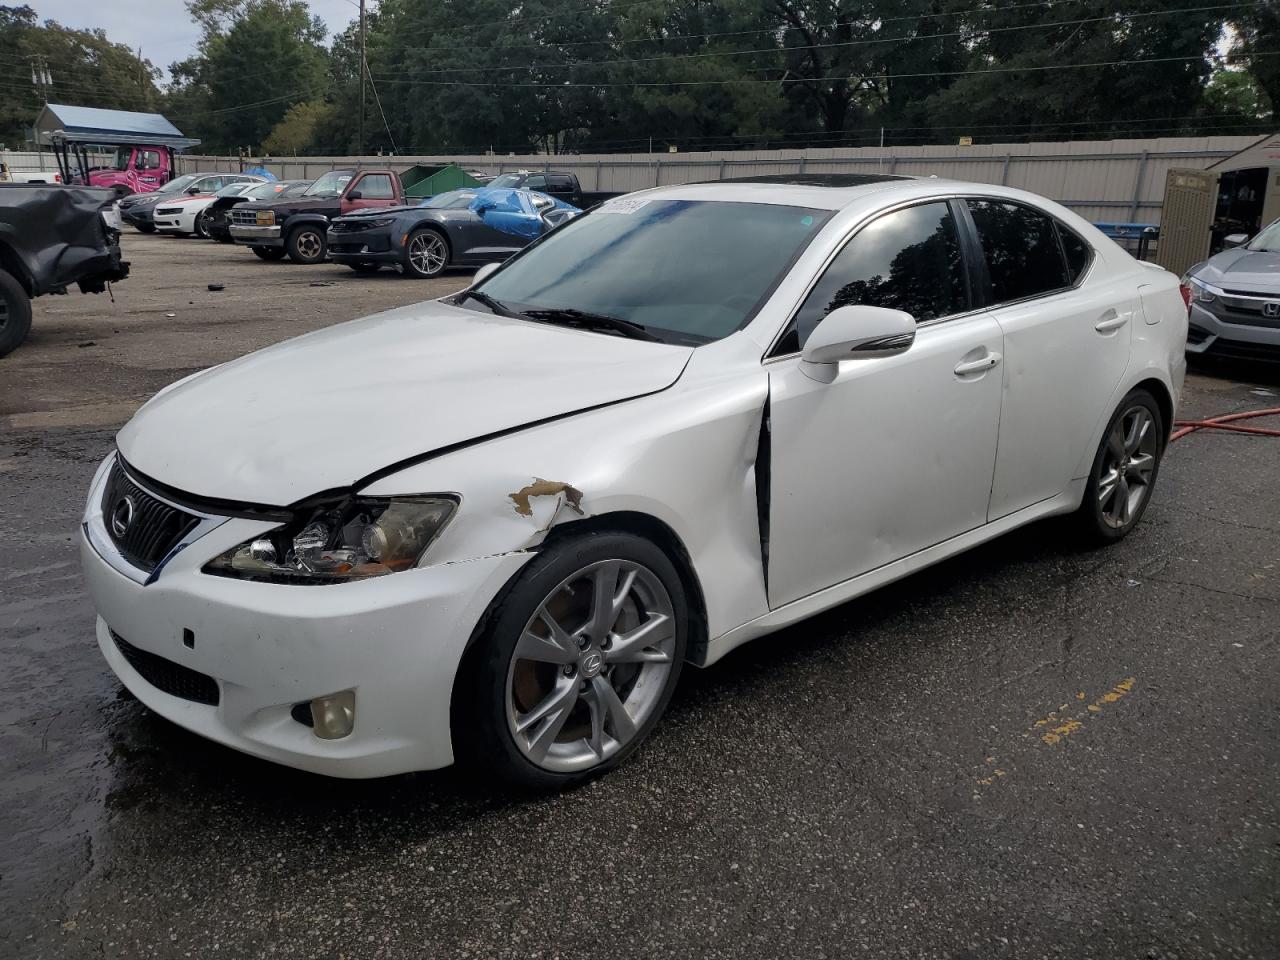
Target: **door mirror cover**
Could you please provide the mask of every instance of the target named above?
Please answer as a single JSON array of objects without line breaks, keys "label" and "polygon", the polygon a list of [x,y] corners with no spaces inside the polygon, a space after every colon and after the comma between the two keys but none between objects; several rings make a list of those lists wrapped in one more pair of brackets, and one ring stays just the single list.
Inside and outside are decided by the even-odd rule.
[{"label": "door mirror cover", "polygon": [[1249,236],[1243,233],[1229,234],[1223,238],[1223,249],[1231,249],[1239,247],[1248,242]]},{"label": "door mirror cover", "polygon": [[803,347],[802,358],[811,363],[832,364],[851,359],[893,356],[906,351],[914,341],[916,326],[914,318],[906,312],[874,306],[857,305],[837,308],[827,315],[812,332]]},{"label": "door mirror cover", "polygon": [[346,199],[349,201],[354,201],[362,199],[362,192],[359,190],[352,190],[347,194]]}]

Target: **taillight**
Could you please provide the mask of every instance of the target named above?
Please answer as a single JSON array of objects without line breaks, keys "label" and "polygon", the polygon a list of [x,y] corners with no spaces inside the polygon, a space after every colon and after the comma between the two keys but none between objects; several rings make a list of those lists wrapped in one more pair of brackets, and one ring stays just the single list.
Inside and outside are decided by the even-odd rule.
[{"label": "taillight", "polygon": [[1184,301],[1184,304],[1189,312],[1193,296],[1193,291],[1188,282],[1180,282],[1180,292]]},{"label": "taillight", "polygon": [[55,182],[60,184],[62,183],[62,179],[60,174],[56,174],[54,175],[55,179]]}]

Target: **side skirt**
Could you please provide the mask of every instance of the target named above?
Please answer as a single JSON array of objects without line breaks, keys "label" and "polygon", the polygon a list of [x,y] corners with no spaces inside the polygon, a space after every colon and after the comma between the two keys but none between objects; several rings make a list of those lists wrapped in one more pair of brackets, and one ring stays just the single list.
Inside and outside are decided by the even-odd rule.
[{"label": "side skirt", "polygon": [[1073,480],[1067,489],[1058,495],[1027,507],[980,527],[787,604],[727,632],[709,643],[704,666],[708,666],[742,644],[795,623],[883,586],[1031,522],[1053,515],[1069,513],[1076,509],[1081,501],[1086,480]]}]

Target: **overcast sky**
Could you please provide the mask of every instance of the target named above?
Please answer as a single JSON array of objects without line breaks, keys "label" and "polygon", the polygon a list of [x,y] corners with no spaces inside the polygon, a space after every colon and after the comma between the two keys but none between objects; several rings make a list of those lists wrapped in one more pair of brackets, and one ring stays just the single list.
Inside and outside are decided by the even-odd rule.
[{"label": "overcast sky", "polygon": [[[141,45],[143,57],[163,69],[193,52],[200,35],[199,27],[191,20],[182,0],[79,0],[8,0],[14,5],[25,3],[35,10],[40,20],[51,19],[74,28],[103,28],[110,40],[126,44],[135,50]],[[351,0],[309,0],[308,6],[328,24],[330,37],[344,29],[358,11]]]}]

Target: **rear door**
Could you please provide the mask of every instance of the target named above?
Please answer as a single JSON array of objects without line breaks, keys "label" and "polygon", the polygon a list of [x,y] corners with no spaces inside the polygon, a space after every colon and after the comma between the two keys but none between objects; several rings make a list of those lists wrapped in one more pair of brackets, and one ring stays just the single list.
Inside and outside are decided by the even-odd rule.
[{"label": "rear door", "polygon": [[1004,338],[1003,391],[998,448],[988,519],[994,520],[1064,492],[1105,417],[1128,363],[1132,325],[1141,308],[1132,278],[1089,277],[1095,254],[1088,242],[1045,212],[1028,205],[1003,200],[974,198],[965,201],[983,258],[982,284],[991,316],[999,323]]},{"label": "rear door", "polygon": [[[358,209],[389,207],[397,205],[399,201],[391,173],[383,172],[368,172],[355,177],[348,186],[341,203],[341,213],[345,214]],[[354,193],[359,193],[359,198],[351,198]]]}]

